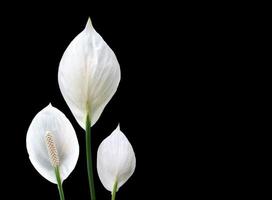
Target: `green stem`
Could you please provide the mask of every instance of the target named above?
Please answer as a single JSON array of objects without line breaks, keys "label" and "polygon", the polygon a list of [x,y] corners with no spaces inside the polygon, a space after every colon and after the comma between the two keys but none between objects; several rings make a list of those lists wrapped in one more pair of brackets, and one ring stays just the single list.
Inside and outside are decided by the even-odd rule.
[{"label": "green stem", "polygon": [[115,198],[117,190],[117,184],[118,184],[116,180],[113,187],[112,196],[111,200],[115,200]]},{"label": "green stem", "polygon": [[59,167],[56,167],[55,169],[55,173],[57,181],[58,189],[59,190],[60,200],[65,200],[63,189],[62,184],[61,178],[59,170]]},{"label": "green stem", "polygon": [[86,120],[86,152],[87,166],[88,176],[89,186],[90,190],[91,200],[96,200],[95,189],[94,185],[93,170],[92,156],[91,151],[91,124],[90,120],[89,115],[87,115]]}]

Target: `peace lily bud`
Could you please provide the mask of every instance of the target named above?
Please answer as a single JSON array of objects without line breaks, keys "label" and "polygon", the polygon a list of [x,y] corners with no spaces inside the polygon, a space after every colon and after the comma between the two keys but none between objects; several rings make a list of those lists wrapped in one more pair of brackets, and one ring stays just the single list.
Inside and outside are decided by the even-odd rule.
[{"label": "peace lily bud", "polygon": [[89,19],[85,28],[70,44],[65,51],[59,65],[58,80],[60,89],[63,96],[70,109],[80,126],[85,129],[86,118],[88,114],[92,125],[94,125],[100,116],[105,107],[116,91],[120,80],[120,66],[114,53],[99,34],[97,33],[92,25],[91,20]]},{"label": "peace lily bud", "polygon": [[134,152],[132,147],[130,143],[124,134],[120,130],[119,125],[113,132],[110,136],[103,140],[98,149],[97,158],[97,168],[99,177],[104,187],[109,191],[114,192],[118,190],[130,177],[133,173],[135,169],[136,165],[136,160]]},{"label": "peace lily bud", "polygon": [[50,104],[39,112],[34,118],[31,123],[27,133],[26,142],[27,149],[29,156],[31,162],[36,170],[45,178],[49,181],[53,183],[57,184],[56,169],[57,169],[62,181],[66,179],[75,167],[78,159],[79,153],[79,146],[77,138],[74,129],[69,121],[63,113]]}]

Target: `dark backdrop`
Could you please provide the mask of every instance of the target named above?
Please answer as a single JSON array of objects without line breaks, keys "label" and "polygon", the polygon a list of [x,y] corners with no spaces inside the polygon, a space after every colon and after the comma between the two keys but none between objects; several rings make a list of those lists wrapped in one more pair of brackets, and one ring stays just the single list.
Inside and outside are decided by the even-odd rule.
[{"label": "dark backdrop", "polygon": [[[85,162],[85,133],[76,122],[62,96],[59,89],[57,79],[58,65],[64,51],[74,37],[83,30],[90,15],[94,26],[97,31],[115,52],[121,67],[121,81],[117,92],[105,109],[99,120],[92,129],[93,154],[95,159],[98,146],[116,127],[119,122],[121,129],[129,139],[135,151],[137,161],[135,173],[119,191],[117,195],[117,200],[134,199],[151,199],[157,196],[162,197],[164,191],[168,184],[163,177],[170,176],[168,171],[163,167],[169,158],[166,153],[167,147],[166,135],[177,134],[169,131],[163,134],[163,128],[171,116],[164,113],[174,107],[172,99],[171,88],[167,87],[168,71],[175,67],[170,65],[171,58],[165,58],[171,49],[164,48],[170,41],[172,35],[165,35],[167,32],[166,27],[171,25],[165,24],[163,10],[157,10],[156,5],[148,7],[145,3],[139,3],[109,4],[106,0],[99,3],[86,1],[81,3],[64,3],[60,5],[55,3],[29,3],[9,5],[2,8],[9,10],[6,15],[1,18],[2,27],[1,31],[2,37],[1,91],[2,113],[3,118],[2,125],[4,129],[0,132],[3,136],[1,148],[3,153],[1,163],[3,170],[5,186],[1,190],[6,199],[17,199],[19,194],[20,199],[58,199],[57,186],[44,179],[34,168],[29,161],[25,143],[27,130],[34,116],[42,109],[50,103],[65,113],[75,128],[80,146],[80,155],[76,167],[69,177],[64,181],[63,187],[67,199],[89,199],[89,194]],[[95,184],[97,191],[97,199],[110,199],[110,192],[104,189],[99,179],[95,167]]]},{"label": "dark backdrop", "polygon": [[[234,177],[238,162],[228,162],[233,159],[232,152],[236,145],[233,141],[238,141],[234,126],[240,122],[239,115],[235,114],[234,109],[241,89],[233,90],[232,86],[239,72],[235,66],[234,56],[240,55],[234,44],[232,36],[237,33],[237,29],[228,28],[230,12],[223,13],[223,7],[218,6],[216,10],[208,4],[193,3],[189,5],[181,4],[175,5],[170,2],[125,2],[91,1],[52,3],[39,1],[35,3],[12,3],[1,6],[1,64],[0,68],[1,110],[1,194],[7,199],[54,199],[59,199],[56,185],[52,184],[39,175],[29,161],[25,143],[27,130],[33,117],[50,102],[67,116],[75,128],[80,146],[80,155],[76,168],[64,182],[63,186],[67,199],[88,199],[89,195],[85,159],[84,131],[78,125],[61,95],[57,81],[58,64],[64,51],[72,39],[83,30],[90,15],[95,28],[115,52],[121,67],[121,80],[118,90],[104,111],[99,120],[92,129],[93,154],[95,159],[98,146],[116,127],[119,122],[121,129],[129,139],[136,153],[136,170],[132,177],[122,186],[117,194],[117,200],[136,199],[172,199],[219,198],[228,196],[241,189],[242,176]],[[95,169],[95,183],[98,200],[110,199],[110,193],[103,188]],[[234,96],[229,94],[236,92]]]}]

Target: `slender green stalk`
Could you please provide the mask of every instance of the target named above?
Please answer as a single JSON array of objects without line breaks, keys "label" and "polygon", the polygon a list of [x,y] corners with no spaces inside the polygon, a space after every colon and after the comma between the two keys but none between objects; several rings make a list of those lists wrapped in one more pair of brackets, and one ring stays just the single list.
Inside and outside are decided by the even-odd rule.
[{"label": "slender green stalk", "polygon": [[113,187],[112,196],[111,200],[115,200],[115,198],[117,190],[117,184],[118,184],[116,180]]},{"label": "slender green stalk", "polygon": [[63,189],[62,184],[61,178],[59,170],[59,167],[56,167],[55,169],[55,173],[57,181],[58,189],[59,190],[60,200],[65,200]]},{"label": "slender green stalk", "polygon": [[91,151],[91,124],[90,120],[89,115],[87,115],[86,120],[86,152],[87,166],[88,176],[89,186],[90,190],[91,200],[96,200],[95,189],[94,185],[93,170],[92,156]]}]

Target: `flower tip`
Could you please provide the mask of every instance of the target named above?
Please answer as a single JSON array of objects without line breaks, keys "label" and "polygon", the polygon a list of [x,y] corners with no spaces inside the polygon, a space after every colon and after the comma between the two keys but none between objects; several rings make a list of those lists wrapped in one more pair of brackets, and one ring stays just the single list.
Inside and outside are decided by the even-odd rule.
[{"label": "flower tip", "polygon": [[89,16],[87,23],[85,27],[86,30],[90,30],[93,26],[92,25],[91,18]]},{"label": "flower tip", "polygon": [[51,103],[51,102],[43,109],[46,110],[54,108]]},{"label": "flower tip", "polygon": [[122,133],[120,129],[120,123],[118,123],[117,127],[115,129],[112,133],[113,135],[118,134],[120,134],[120,131]]},{"label": "flower tip", "polygon": [[120,123],[119,121],[117,128],[115,129],[120,130]]}]

